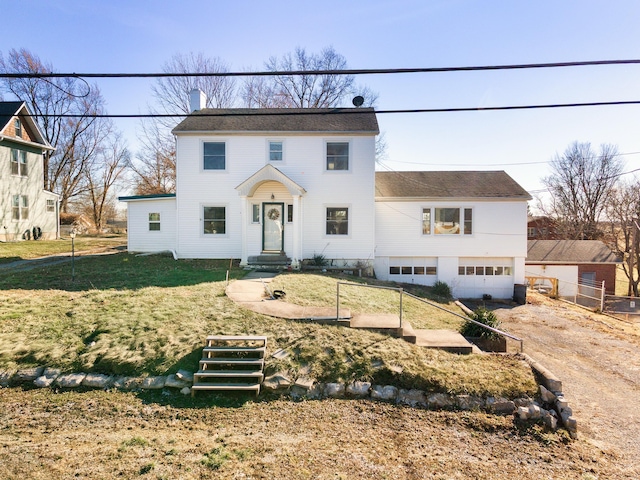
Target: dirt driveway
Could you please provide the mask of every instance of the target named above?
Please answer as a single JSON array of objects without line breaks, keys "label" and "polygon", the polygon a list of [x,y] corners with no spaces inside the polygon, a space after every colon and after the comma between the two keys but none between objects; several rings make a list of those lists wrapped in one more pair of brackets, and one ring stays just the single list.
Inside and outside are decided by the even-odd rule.
[{"label": "dirt driveway", "polygon": [[528,296],[529,304],[513,308],[494,306],[501,321],[503,329],[524,339],[524,351],[544,365],[562,380],[564,392],[577,419],[581,437],[606,452],[610,452],[620,456],[620,463],[629,468],[629,478],[640,478],[640,325],[630,325],[605,316],[596,314],[563,302],[551,300],[536,294]]}]

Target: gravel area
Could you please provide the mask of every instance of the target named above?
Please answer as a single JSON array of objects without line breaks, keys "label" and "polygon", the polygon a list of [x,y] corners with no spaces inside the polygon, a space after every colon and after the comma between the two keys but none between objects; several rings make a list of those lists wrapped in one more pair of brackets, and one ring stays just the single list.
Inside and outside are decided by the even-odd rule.
[{"label": "gravel area", "polygon": [[558,376],[563,383],[563,389],[578,422],[579,433],[583,439],[606,452],[612,452],[619,456],[630,478],[640,478],[640,353],[640,328],[560,301],[551,300],[536,294],[529,294],[529,304],[516,307],[492,306],[502,323],[501,328],[524,339],[524,351]]}]

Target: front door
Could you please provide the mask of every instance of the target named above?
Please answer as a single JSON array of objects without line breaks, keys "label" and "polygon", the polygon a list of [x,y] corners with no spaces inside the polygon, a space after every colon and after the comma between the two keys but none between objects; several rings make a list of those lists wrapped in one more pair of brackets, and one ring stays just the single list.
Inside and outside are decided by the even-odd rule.
[{"label": "front door", "polygon": [[263,251],[268,252],[276,252],[281,253],[284,249],[284,239],[283,230],[284,224],[283,220],[284,208],[284,203],[263,203]]}]

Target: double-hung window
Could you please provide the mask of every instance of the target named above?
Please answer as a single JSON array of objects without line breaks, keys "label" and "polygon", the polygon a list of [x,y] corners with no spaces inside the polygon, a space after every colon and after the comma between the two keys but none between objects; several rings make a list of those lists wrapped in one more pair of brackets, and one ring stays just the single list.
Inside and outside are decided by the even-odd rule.
[{"label": "double-hung window", "polygon": [[349,170],[349,142],[327,142],[326,147],[326,170]]},{"label": "double-hung window", "polygon": [[149,226],[149,231],[160,231],[161,229],[160,217],[160,213],[150,213],[148,214]]},{"label": "double-hung window", "polygon": [[49,212],[55,212],[55,200],[49,199],[47,199],[46,202],[46,211]]},{"label": "double-hung window", "polygon": [[14,125],[15,133],[16,137],[21,138],[22,138],[22,126],[21,121],[19,118],[15,118],[14,121]]},{"label": "double-hung window", "polygon": [[12,199],[12,219],[17,221],[24,220],[28,219],[29,213],[29,206],[28,197],[24,195],[14,195]]},{"label": "double-hung window", "polygon": [[348,213],[349,209],[345,207],[328,207],[326,210],[326,235],[348,235],[349,231],[348,224]]},{"label": "double-hung window", "polygon": [[12,175],[27,176],[28,174],[27,162],[27,158],[26,151],[22,150],[12,149],[11,152],[11,171]]},{"label": "double-hung window", "polygon": [[283,161],[283,141],[269,141],[269,161],[273,162],[274,161]]},{"label": "double-hung window", "polygon": [[438,207],[436,208],[423,208],[422,213],[422,231],[423,235],[435,234],[436,235],[471,235],[473,232],[473,208]]},{"label": "double-hung window", "polygon": [[223,206],[203,206],[203,234],[225,235],[226,231],[226,208]]},{"label": "double-hung window", "polygon": [[203,147],[203,170],[226,170],[226,146],[225,142],[204,142]]}]

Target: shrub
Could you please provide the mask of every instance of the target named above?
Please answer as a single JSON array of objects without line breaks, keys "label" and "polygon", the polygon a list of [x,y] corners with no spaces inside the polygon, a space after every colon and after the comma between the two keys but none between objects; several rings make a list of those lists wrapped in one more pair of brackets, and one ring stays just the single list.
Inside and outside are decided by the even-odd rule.
[{"label": "shrub", "polygon": [[448,284],[442,281],[436,281],[433,286],[431,290],[433,294],[437,296],[448,300],[452,297],[451,290]]},{"label": "shrub", "polygon": [[[491,339],[501,337],[500,335],[490,330],[484,328],[472,322],[468,321],[459,329],[461,334],[466,337],[479,337]],[[489,310],[484,307],[478,307],[473,313],[472,319],[476,321],[493,328],[499,329],[500,323],[494,312]]]},{"label": "shrub", "polygon": [[323,254],[319,253],[321,254],[314,253],[313,257],[312,258],[312,265],[317,266],[326,266],[328,262],[326,258]]}]

